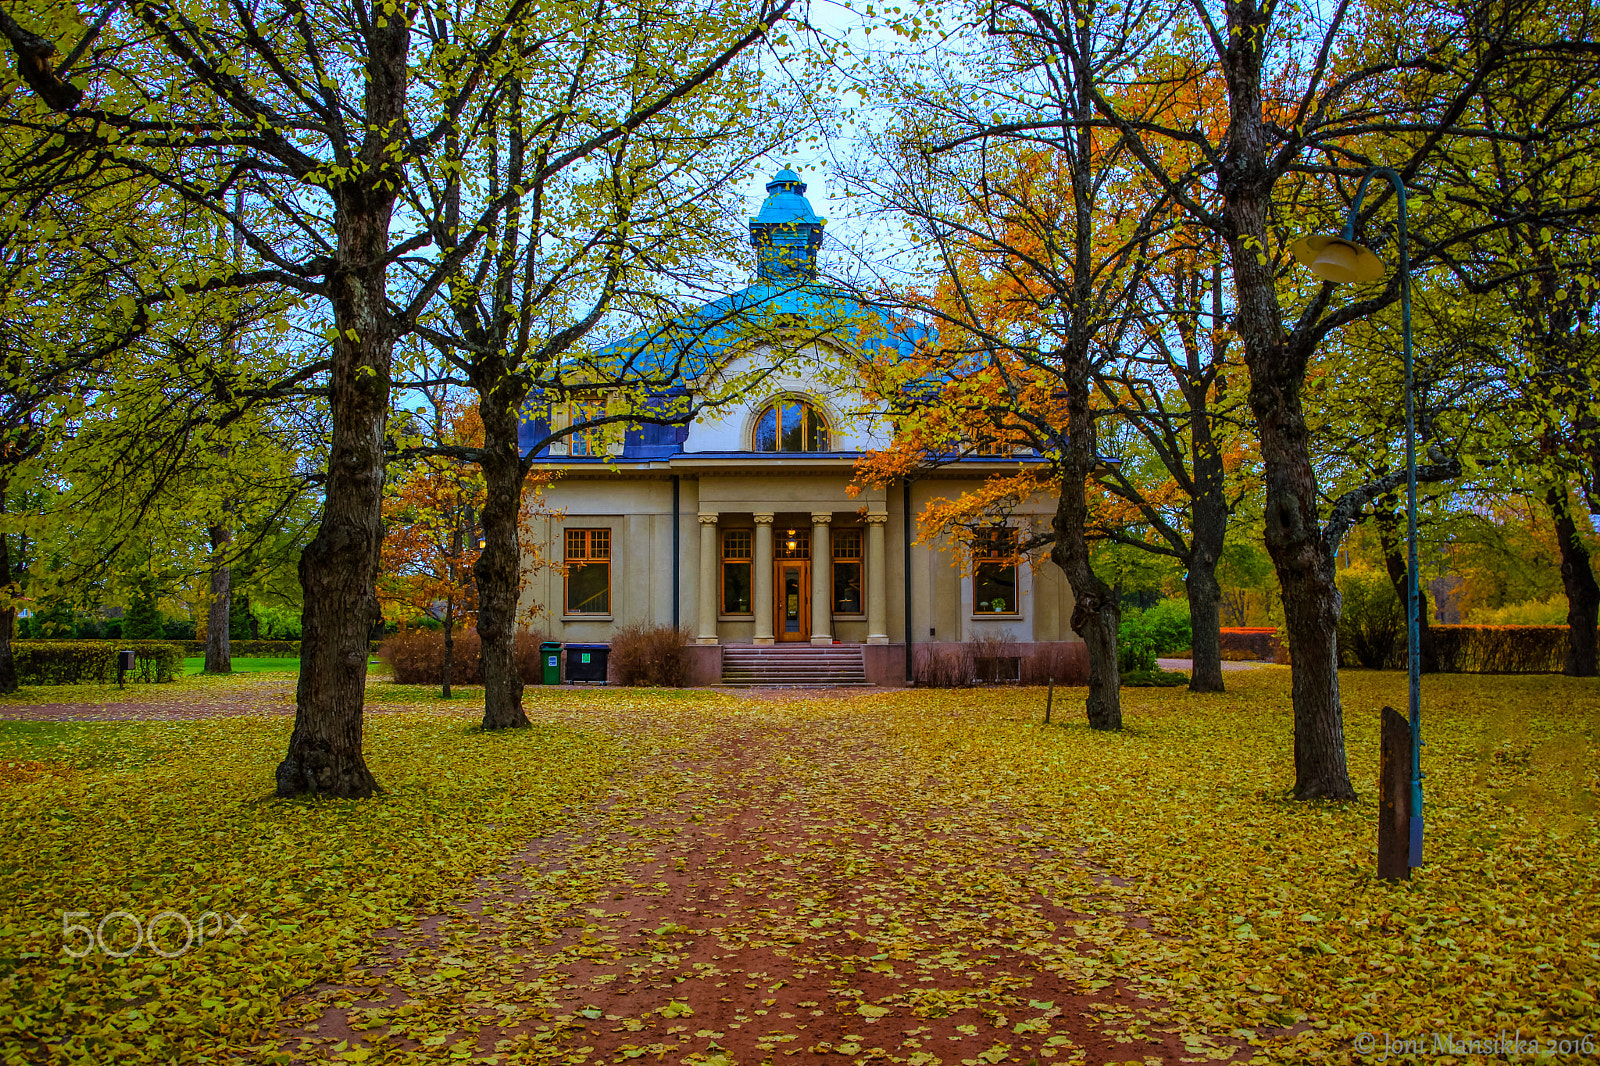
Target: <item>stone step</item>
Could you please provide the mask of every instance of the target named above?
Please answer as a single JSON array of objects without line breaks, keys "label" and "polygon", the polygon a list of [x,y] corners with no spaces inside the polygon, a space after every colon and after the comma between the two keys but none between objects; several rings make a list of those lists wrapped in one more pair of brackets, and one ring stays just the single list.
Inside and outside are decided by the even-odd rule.
[{"label": "stone step", "polygon": [[728,687],[867,687],[862,648],[858,645],[724,645],[722,684]]}]

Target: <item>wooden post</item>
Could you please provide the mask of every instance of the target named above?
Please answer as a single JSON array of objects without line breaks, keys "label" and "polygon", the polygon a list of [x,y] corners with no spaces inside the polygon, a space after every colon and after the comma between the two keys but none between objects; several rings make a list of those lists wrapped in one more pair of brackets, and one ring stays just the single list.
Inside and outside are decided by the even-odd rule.
[{"label": "wooden post", "polygon": [[1385,706],[1382,710],[1380,748],[1378,854],[1378,875],[1382,880],[1410,879],[1409,847],[1411,746],[1411,728],[1406,718],[1392,707]]},{"label": "wooden post", "polygon": [[1049,686],[1047,692],[1047,705],[1045,717],[1045,724],[1050,724],[1051,718],[1051,709],[1053,701],[1053,676],[1048,680]]}]

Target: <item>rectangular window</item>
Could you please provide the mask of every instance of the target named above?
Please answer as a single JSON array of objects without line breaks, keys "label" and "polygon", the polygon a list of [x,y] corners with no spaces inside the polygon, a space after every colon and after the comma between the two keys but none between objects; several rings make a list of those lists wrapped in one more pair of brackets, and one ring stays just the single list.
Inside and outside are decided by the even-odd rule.
[{"label": "rectangular window", "polygon": [[[568,438],[573,456],[602,456],[606,453],[604,436],[605,426],[575,432]],[[603,399],[586,399],[569,403],[569,425],[578,426],[597,418],[605,417],[606,405]]]},{"label": "rectangular window", "polygon": [[566,614],[610,614],[610,529],[567,529],[565,544],[566,584]]},{"label": "rectangular window", "polygon": [[1014,615],[1018,613],[1017,585],[1018,567],[1016,530],[1007,528],[984,531],[974,542],[973,614]]},{"label": "rectangular window", "polygon": [[753,530],[725,530],[722,535],[722,614],[752,614],[752,546]]},{"label": "rectangular window", "polygon": [[837,614],[860,614],[863,610],[862,587],[862,531],[858,529],[840,529],[833,532],[832,545],[833,612]]}]

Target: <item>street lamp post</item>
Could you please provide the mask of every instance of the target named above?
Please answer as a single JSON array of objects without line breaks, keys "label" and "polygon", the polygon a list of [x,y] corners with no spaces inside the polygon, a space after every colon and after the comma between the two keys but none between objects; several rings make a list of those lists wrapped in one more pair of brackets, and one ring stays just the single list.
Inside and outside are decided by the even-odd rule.
[{"label": "street lamp post", "polygon": [[1388,167],[1376,167],[1362,177],[1340,238],[1312,234],[1293,243],[1290,250],[1296,259],[1326,281],[1340,283],[1376,281],[1385,274],[1385,266],[1377,256],[1353,240],[1355,223],[1369,182],[1374,175],[1389,180],[1398,197],[1398,239],[1405,383],[1408,545],[1408,574],[1406,594],[1409,706],[1411,737],[1411,766],[1408,865],[1414,867],[1422,865],[1423,825],[1422,771],[1420,766],[1421,732],[1420,658],[1418,608],[1419,588],[1414,394],[1411,325],[1411,283],[1408,251],[1406,190],[1399,173]]}]

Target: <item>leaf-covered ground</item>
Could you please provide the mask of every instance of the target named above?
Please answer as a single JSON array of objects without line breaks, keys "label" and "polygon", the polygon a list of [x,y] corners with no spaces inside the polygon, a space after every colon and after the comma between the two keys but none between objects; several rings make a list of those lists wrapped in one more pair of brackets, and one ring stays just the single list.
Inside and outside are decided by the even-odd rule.
[{"label": "leaf-covered ground", "polygon": [[[1404,676],[1351,672],[1344,677],[1351,766],[1363,803],[1293,804],[1287,669],[1230,674],[1228,695],[1196,697],[1183,690],[1127,690],[1129,730],[1109,737],[1080,726],[1079,692],[1057,690],[1057,726],[1042,726],[1043,692],[1027,689],[820,695],[528,690],[535,731],[487,738],[469,728],[482,704],[374,681],[368,751],[389,796],[369,804],[283,802],[266,795],[289,721],[253,714],[199,721],[0,723],[3,817],[0,1042],[12,1062],[310,1061],[689,1062],[903,1062],[923,1066],[1011,1062],[1378,1061],[1389,1041],[1424,1036],[1423,1054],[1390,1053],[1386,1061],[1453,1061],[1433,1052],[1436,1033],[1481,1039],[1509,1029],[1547,1042],[1595,1033],[1600,977],[1599,691],[1594,682],[1547,677],[1425,679],[1429,862],[1409,884],[1373,879],[1377,708],[1404,702]],[[173,959],[61,956],[61,911],[155,910],[247,910],[249,933]],[[260,680],[205,680],[204,700],[228,697]]]}]

